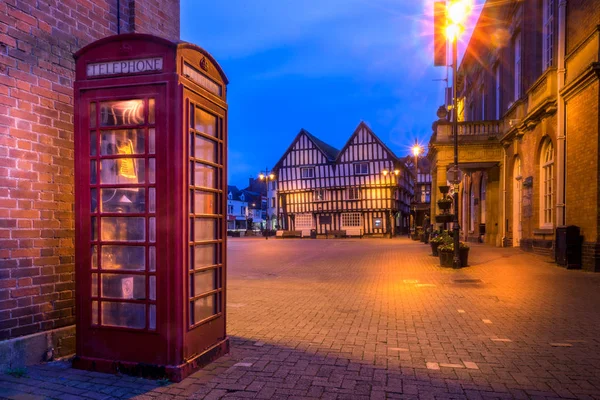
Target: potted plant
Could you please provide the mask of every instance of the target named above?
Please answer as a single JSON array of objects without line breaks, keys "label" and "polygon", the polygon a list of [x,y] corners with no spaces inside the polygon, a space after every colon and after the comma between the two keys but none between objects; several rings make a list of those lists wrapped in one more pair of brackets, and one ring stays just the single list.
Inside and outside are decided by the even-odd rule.
[{"label": "potted plant", "polygon": [[437,201],[438,206],[444,213],[452,207],[453,200],[451,197],[447,196],[445,196],[438,200]]},{"label": "potted plant", "polygon": [[445,185],[440,185],[438,187],[444,198],[446,194],[449,193],[450,187],[451,186]]},{"label": "potted plant", "polygon": [[441,231],[443,232],[438,232],[429,240],[431,247],[433,256],[438,256],[438,247],[444,244],[446,244],[451,243],[452,239],[446,231]]},{"label": "potted plant", "polygon": [[[438,246],[438,251],[440,258],[440,265],[442,266],[453,267],[454,243],[449,243]],[[468,265],[468,260],[469,246],[463,242],[459,242],[459,247],[460,267],[464,267]]]}]

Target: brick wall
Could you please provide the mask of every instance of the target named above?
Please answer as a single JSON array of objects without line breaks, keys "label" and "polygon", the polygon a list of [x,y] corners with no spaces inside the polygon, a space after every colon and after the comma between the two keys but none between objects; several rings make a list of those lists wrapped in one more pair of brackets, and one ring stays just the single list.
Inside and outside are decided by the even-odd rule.
[{"label": "brick wall", "polygon": [[568,0],[566,4],[567,31],[566,48],[567,55],[574,50],[580,42],[590,35],[597,25],[600,25],[600,1],[594,0]]},{"label": "brick wall", "polygon": [[[59,0],[2,0],[0,4],[0,340],[75,324],[74,310],[73,131],[73,92],[74,66],[73,53],[90,42],[117,33],[117,1]],[[121,0],[121,33],[135,31],[154,34],[174,40],[179,39],[179,0]]]}]

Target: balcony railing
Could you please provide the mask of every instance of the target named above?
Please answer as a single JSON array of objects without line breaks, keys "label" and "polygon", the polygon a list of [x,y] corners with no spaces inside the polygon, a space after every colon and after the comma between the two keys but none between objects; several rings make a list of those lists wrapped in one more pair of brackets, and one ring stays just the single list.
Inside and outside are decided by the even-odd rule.
[{"label": "balcony railing", "polygon": [[[486,121],[465,121],[459,122],[457,127],[459,140],[472,140],[476,141],[481,140],[487,140],[501,137],[502,127],[500,121],[494,120],[488,120]],[[447,142],[452,140],[452,126],[450,122],[444,122],[438,121],[436,136],[436,142]]]}]

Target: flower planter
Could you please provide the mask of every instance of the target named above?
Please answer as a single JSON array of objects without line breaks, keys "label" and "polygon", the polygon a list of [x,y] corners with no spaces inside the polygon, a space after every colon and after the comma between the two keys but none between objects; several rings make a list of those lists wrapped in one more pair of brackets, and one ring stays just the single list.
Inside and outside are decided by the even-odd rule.
[{"label": "flower planter", "polygon": [[440,209],[440,210],[445,211],[449,210],[452,206],[452,202],[444,201],[438,201],[437,204]]},{"label": "flower planter", "polygon": [[453,221],[453,214],[439,214],[441,215],[436,215],[435,218],[436,223],[449,223]]},{"label": "flower planter", "polygon": [[439,254],[440,262],[440,266],[445,267],[452,267],[453,265],[453,253],[448,251],[439,251],[438,254]]},{"label": "flower planter", "polygon": [[438,186],[439,189],[442,194],[445,195],[449,192],[450,186],[445,185],[442,185]]},{"label": "flower planter", "polygon": [[431,247],[432,251],[432,255],[435,256],[439,256],[438,253],[438,247],[440,246],[441,242],[430,242]]},{"label": "flower planter", "polygon": [[[440,266],[447,267],[453,267],[454,252],[449,251],[438,251],[440,259]],[[462,267],[468,266],[468,260],[469,248],[459,248],[459,255],[461,266]]]}]

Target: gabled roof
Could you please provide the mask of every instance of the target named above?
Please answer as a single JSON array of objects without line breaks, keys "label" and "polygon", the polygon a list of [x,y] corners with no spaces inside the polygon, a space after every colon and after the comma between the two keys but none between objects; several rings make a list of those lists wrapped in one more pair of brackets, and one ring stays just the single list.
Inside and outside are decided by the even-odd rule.
[{"label": "gabled roof", "polygon": [[336,158],[338,160],[342,155],[347,148],[351,145],[352,141],[358,134],[361,128],[366,129],[375,139],[390,155],[395,161],[399,160],[392,150],[372,131],[364,121],[361,121],[355,130],[346,143],[339,152]]},{"label": "gabled roof", "polygon": [[339,150],[328,144],[319,139],[315,136],[310,133],[303,128],[302,128],[291,143],[282,156],[277,162],[272,170],[276,170],[280,168],[282,163],[286,156],[292,149],[295,144],[304,133],[321,152],[329,162],[334,162],[339,154]]}]

